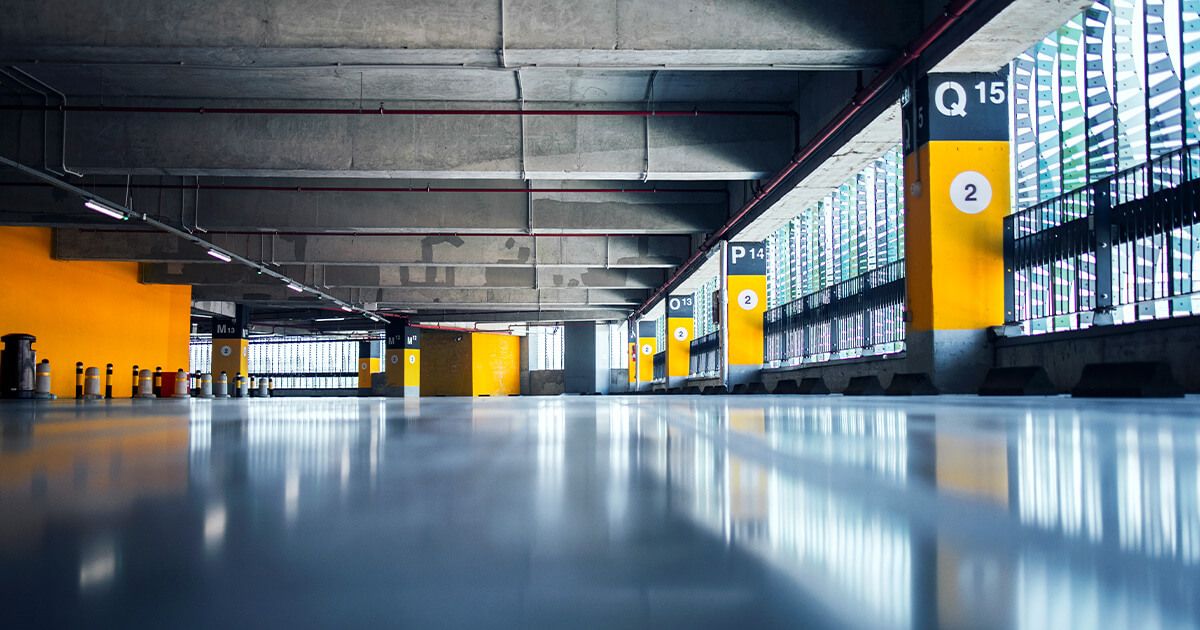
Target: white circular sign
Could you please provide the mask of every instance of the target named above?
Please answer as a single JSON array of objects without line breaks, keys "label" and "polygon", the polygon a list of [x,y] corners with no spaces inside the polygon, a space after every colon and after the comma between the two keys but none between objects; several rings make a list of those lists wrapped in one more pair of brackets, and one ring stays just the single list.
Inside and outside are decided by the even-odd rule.
[{"label": "white circular sign", "polygon": [[738,294],[737,299],[738,306],[744,310],[752,310],[759,304],[759,298],[757,293],[750,289],[745,289]]},{"label": "white circular sign", "polygon": [[642,346],[642,353],[645,355],[651,355],[653,352],[653,348],[650,344],[646,344]]},{"label": "white circular sign", "polygon": [[416,359],[416,355],[410,355],[408,358],[408,363],[411,364],[415,364]]},{"label": "white circular sign", "polygon": [[366,371],[369,368],[368,363],[364,363],[366,362],[360,364],[360,370]]},{"label": "white circular sign", "polygon": [[224,357],[230,357],[232,354],[232,347],[228,346],[222,346],[220,349],[220,354]]},{"label": "white circular sign", "polygon": [[680,341],[688,340],[688,332],[686,328],[682,327],[679,327],[674,330],[674,338]]},{"label": "white circular sign", "polygon": [[391,364],[395,365],[399,363],[399,355],[397,354],[392,354],[389,360]]},{"label": "white circular sign", "polygon": [[993,194],[992,187],[988,179],[980,173],[975,171],[964,171],[956,176],[951,184],[950,195],[952,202],[957,209],[966,214],[977,214],[984,211],[990,204]]}]

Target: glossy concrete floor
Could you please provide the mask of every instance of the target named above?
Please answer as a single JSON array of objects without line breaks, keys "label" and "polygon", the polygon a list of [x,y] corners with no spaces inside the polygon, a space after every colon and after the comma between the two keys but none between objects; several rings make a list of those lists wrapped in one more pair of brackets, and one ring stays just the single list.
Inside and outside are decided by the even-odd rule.
[{"label": "glossy concrete floor", "polygon": [[695,628],[872,627],[1167,628],[1200,626],[1200,400],[1082,402],[1069,399],[706,397],[645,396],[419,400],[346,399],[0,404],[0,627],[120,627]]}]

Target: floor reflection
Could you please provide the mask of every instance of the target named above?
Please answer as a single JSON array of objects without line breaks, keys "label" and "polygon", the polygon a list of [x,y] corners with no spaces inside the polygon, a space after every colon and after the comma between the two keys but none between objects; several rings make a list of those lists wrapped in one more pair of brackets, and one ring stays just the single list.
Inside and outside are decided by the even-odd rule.
[{"label": "floor reflection", "polygon": [[410,625],[420,627],[991,627],[1200,627],[1200,427],[1194,423],[1198,401],[1096,404],[1067,400],[888,399],[645,396],[460,400],[314,399],[0,406],[0,584],[11,604],[0,610],[2,625],[301,626]]}]

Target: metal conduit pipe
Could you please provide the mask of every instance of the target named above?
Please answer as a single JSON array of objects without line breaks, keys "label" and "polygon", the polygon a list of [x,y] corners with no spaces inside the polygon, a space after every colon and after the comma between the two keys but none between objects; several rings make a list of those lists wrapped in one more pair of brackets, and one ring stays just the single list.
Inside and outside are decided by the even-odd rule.
[{"label": "metal conduit pipe", "polygon": [[221,248],[209,241],[156,219],[144,213],[136,212],[131,208],[112,202],[86,190],[60,180],[52,175],[24,165],[0,155],[0,165],[5,165],[31,177],[78,196],[85,201],[102,203],[110,213],[116,213],[124,219],[139,220],[152,227],[190,242],[203,249],[220,254],[222,259],[227,262],[235,262],[255,270],[260,273],[282,281],[302,293],[311,294],[336,306],[347,312],[352,312],[379,323],[385,323],[383,317],[371,311],[340,300],[323,291],[295,280],[270,268],[267,263],[255,261],[236,253]]},{"label": "metal conduit pipe", "polygon": [[0,105],[0,111],[40,111],[98,113],[208,114],[221,115],[332,115],[340,116],[353,115],[374,116],[378,115],[399,116],[556,116],[577,117],[590,116],[613,117],[747,117],[762,116],[799,118],[795,112],[787,110],[648,110],[546,109],[525,110],[521,109],[458,109],[390,108],[380,107],[373,109],[343,108],[262,108],[240,107],[190,107],[79,105],[46,105],[41,107],[24,105]]},{"label": "metal conduit pipe", "polygon": [[892,81],[911,65],[972,7],[979,0],[953,0],[944,11],[917,39],[886,67],[865,87],[859,91],[843,109],[776,174],[720,228],[707,239],[687,261],[673,272],[667,281],[652,293],[627,319],[631,322],[643,314],[679,281],[735,226],[777,188],[789,176],[818,152],[881,92]]}]

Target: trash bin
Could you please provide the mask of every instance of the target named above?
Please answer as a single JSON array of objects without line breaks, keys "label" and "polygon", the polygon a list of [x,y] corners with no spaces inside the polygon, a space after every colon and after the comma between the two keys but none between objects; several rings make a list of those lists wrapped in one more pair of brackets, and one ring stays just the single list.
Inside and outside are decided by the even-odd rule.
[{"label": "trash bin", "polygon": [[34,397],[35,387],[35,368],[36,364],[35,353],[31,346],[37,339],[31,334],[15,333],[0,337],[4,346],[0,354],[0,398],[17,398],[30,399]]}]

